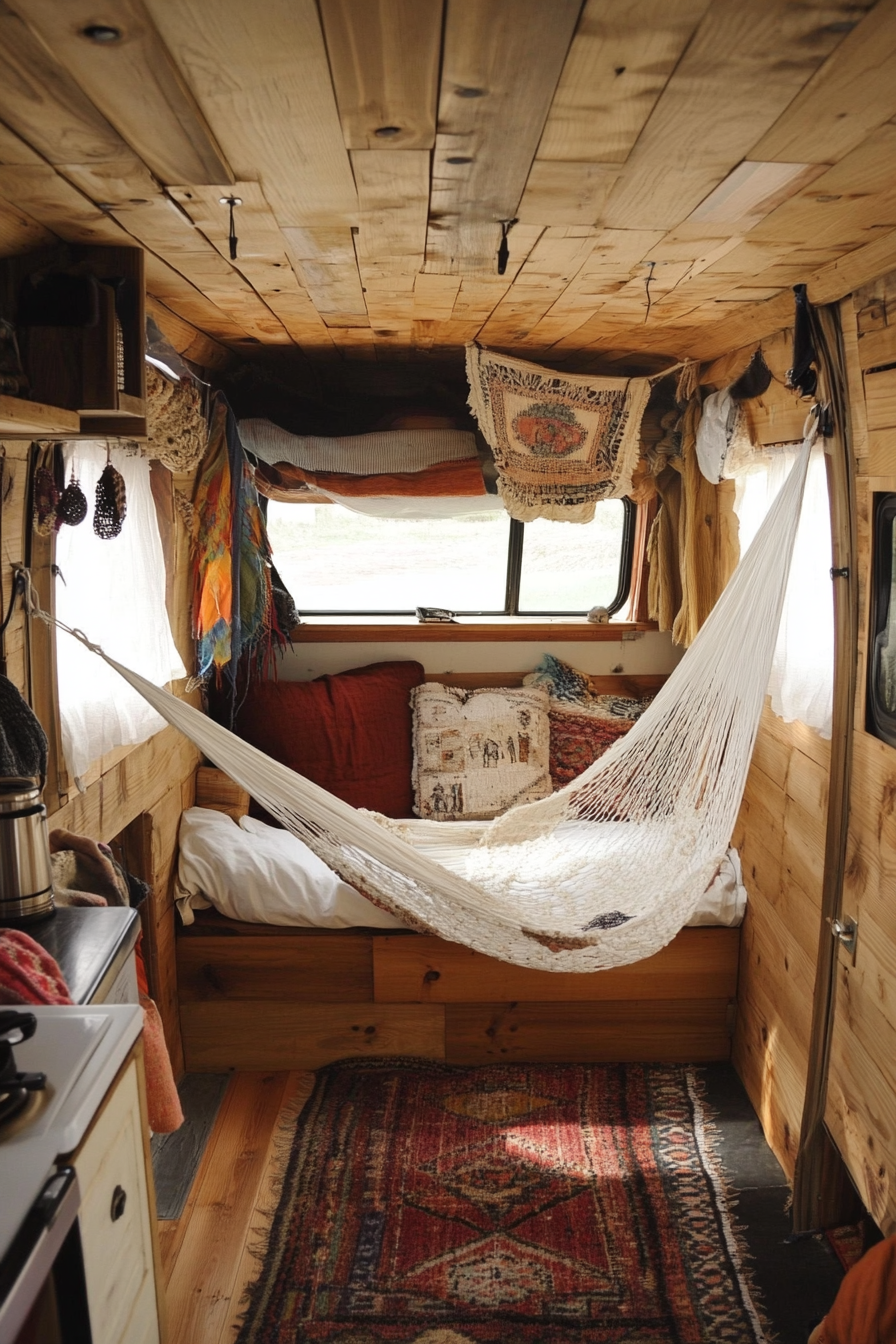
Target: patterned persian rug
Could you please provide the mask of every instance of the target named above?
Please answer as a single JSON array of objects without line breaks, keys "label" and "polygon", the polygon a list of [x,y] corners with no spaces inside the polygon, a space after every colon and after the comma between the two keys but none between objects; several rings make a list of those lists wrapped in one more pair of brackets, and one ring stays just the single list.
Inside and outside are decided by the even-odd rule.
[{"label": "patterned persian rug", "polygon": [[238,1344],[298,1344],[313,1341],[365,1344],[759,1344],[765,1337],[741,1261],[698,1082],[692,1072],[680,1066],[565,1066],[515,1065],[462,1068],[416,1061],[363,1059],[324,1068],[296,1130],[260,1275],[252,1289]]}]

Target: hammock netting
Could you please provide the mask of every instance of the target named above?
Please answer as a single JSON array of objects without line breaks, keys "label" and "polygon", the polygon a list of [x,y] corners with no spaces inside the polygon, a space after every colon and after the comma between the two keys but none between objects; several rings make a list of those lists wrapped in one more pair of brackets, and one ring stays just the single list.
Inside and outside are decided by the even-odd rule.
[{"label": "hammock netting", "polygon": [[435,934],[501,960],[548,971],[588,972],[631,963],[660,951],[687,922],[725,854],[739,810],[772,663],[812,440],[812,433],[758,533],[705,624],[653,702],[634,727],[579,777],[547,799],[517,807],[492,822],[397,822],[355,809],[245,742],[200,712],[94,649],[213,762],[350,884],[413,928]]}]

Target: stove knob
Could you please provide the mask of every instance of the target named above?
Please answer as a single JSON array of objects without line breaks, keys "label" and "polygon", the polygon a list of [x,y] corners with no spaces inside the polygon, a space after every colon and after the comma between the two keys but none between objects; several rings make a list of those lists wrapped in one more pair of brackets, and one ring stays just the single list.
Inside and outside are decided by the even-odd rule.
[{"label": "stove knob", "polygon": [[127,1198],[126,1191],[118,1184],[113,1191],[110,1211],[111,1219],[114,1222],[121,1218],[124,1213]]}]

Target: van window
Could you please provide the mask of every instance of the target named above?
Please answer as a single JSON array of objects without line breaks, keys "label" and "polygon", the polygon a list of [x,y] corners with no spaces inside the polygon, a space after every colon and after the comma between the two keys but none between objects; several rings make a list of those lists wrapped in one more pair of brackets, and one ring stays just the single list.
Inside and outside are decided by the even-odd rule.
[{"label": "van window", "polygon": [[584,615],[592,606],[605,606],[612,614],[626,602],[630,584],[635,508],[629,500],[608,500],[597,504],[595,519],[588,525],[540,520],[522,525],[501,511],[459,517],[418,519],[371,517],[329,502],[267,503],[267,525],[275,563],[301,614],[413,615],[417,607],[441,607],[460,615]]}]

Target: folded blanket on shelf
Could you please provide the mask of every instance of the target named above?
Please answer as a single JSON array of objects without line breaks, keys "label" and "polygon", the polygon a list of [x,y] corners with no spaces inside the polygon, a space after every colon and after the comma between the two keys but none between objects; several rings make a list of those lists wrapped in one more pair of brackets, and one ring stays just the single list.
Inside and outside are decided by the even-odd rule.
[{"label": "folded blanket on shelf", "polygon": [[476,439],[471,432],[445,429],[413,430],[396,430],[337,438],[294,435],[265,419],[246,419],[239,422],[239,434],[244,447],[256,457],[269,464],[286,463],[311,471],[327,471],[360,475],[421,471],[440,462],[457,461],[477,457]]},{"label": "folded blanket on shelf", "polygon": [[260,463],[256,469],[255,477],[258,490],[269,498],[289,501],[310,489],[319,491],[334,499],[362,497],[382,498],[393,497],[471,497],[484,496],[486,492],[478,457],[461,461],[446,461],[421,470],[361,475],[310,470],[285,463],[274,465]]}]

